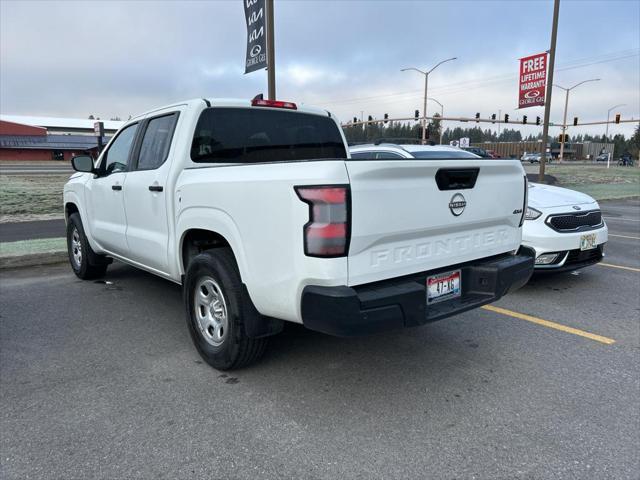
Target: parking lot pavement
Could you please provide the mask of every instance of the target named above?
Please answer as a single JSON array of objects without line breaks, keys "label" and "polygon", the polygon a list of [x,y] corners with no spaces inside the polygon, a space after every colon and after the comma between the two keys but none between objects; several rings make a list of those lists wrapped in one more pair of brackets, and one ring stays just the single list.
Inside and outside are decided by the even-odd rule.
[{"label": "parking lot pavement", "polygon": [[634,268],[640,268],[640,200],[636,199],[629,200],[607,201],[600,202],[603,216],[608,226],[609,232],[609,240],[604,263],[609,264],[628,266]]},{"label": "parking lot pavement", "polygon": [[[495,304],[497,308],[611,339],[610,344],[484,308],[420,328],[352,339],[338,339],[290,326],[273,340],[263,362],[243,370],[221,374],[203,363],[192,346],[185,326],[180,287],[121,264],[111,265],[105,283],[77,281],[66,265],[0,273],[0,455],[2,478],[480,478],[583,478],[637,479],[640,464],[637,446],[640,428],[640,333],[640,272],[599,266],[557,276],[539,278]],[[606,261],[622,265],[638,265],[637,244],[611,238]],[[610,233],[632,231],[629,222],[619,228],[610,223]],[[618,203],[602,209],[616,214]]]}]

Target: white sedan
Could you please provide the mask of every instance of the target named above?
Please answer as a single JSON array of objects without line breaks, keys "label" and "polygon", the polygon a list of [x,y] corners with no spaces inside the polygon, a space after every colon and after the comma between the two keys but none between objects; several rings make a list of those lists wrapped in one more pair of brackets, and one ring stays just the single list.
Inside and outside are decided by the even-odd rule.
[{"label": "white sedan", "polygon": [[522,244],[536,250],[535,272],[555,272],[578,269],[599,262],[604,257],[604,246],[608,239],[608,229],[602,217],[599,205],[591,196],[572,190],[540,184],[529,183],[528,203],[523,230]]},{"label": "white sedan", "polygon": [[[598,203],[588,195],[568,189],[540,184],[530,183],[528,193],[528,203],[523,230],[522,244],[535,250],[536,254],[535,271],[539,273],[548,273],[575,270],[600,262],[604,255],[604,246],[608,239],[608,229],[601,215]],[[351,157],[364,159],[415,158],[429,159],[448,158],[478,158],[478,156],[455,147],[443,146],[402,145],[380,143],[350,147]]]}]

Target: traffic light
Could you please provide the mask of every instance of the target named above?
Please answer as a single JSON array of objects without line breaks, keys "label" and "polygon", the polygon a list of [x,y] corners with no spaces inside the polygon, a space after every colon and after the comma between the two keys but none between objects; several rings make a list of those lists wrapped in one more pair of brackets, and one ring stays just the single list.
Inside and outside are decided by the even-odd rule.
[{"label": "traffic light", "polygon": [[418,120],[419,116],[419,110],[415,110],[414,116],[416,121]]},{"label": "traffic light", "polygon": [[616,114],[615,119],[615,123],[618,124],[620,123],[620,119],[621,115],[620,114]]},{"label": "traffic light", "polygon": [[562,143],[567,143],[568,141],[568,134],[560,134],[559,137],[559,142]]},{"label": "traffic light", "polygon": [[358,121],[357,117],[353,117],[353,123],[357,123]]},{"label": "traffic light", "polygon": [[527,124],[527,116],[525,115],[523,115],[522,122],[522,124]]},{"label": "traffic light", "polygon": [[578,117],[574,117],[573,124],[575,126],[579,125],[578,124]]},{"label": "traffic light", "polygon": [[541,122],[541,120],[539,116],[537,116],[536,119],[536,125],[539,126]]},{"label": "traffic light", "polygon": [[478,111],[475,115],[476,123],[479,123],[480,115],[480,114]]},{"label": "traffic light", "polygon": [[368,117],[368,122],[371,123],[372,123],[373,119],[373,118],[370,114]]},{"label": "traffic light", "polygon": [[509,116],[510,115],[506,114],[504,116],[504,123],[508,123],[509,121]]},{"label": "traffic light", "polygon": [[495,123],[496,118],[496,114],[495,113],[491,115],[492,123]]},{"label": "traffic light", "polygon": [[388,122],[388,117],[389,117],[387,113],[385,113],[384,116],[384,123],[387,124]]}]

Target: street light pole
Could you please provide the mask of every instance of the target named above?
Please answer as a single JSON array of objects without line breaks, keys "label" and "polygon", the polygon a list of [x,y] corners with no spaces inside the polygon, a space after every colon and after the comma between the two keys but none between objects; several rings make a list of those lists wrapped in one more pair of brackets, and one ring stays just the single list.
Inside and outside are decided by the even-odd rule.
[{"label": "street light pole", "polygon": [[563,118],[562,135],[560,146],[559,162],[562,162],[564,153],[565,135],[567,126],[566,124],[568,104],[569,94],[571,90],[585,83],[590,82],[598,81],[601,79],[597,78],[598,79],[591,79],[583,81],[569,88],[565,88],[556,84],[552,85],[565,91],[566,93],[564,112]]},{"label": "street light pole", "polygon": [[[608,132],[609,128],[609,124],[610,116],[611,111],[619,107],[627,105],[625,104],[618,104],[608,109],[607,116],[607,120],[605,136],[605,142],[609,142]],[[612,158],[614,152],[608,152],[607,161],[607,168],[610,168],[610,164],[611,156]]]},{"label": "street light pole", "polygon": [[422,137],[421,141],[422,145],[426,145],[426,138],[427,116],[427,106],[428,84],[428,74],[429,73],[425,74],[425,88],[424,95],[423,116],[424,114],[422,133]]},{"label": "street light pole", "polygon": [[605,138],[608,143],[609,139],[608,135],[609,125],[610,115],[611,111],[619,107],[626,106],[626,104],[618,104],[608,109],[607,116],[607,120]]},{"label": "street light pole", "polygon": [[565,140],[566,126],[567,114],[569,94],[570,90],[567,89],[566,91],[564,111],[563,119],[562,136],[559,157],[560,164],[563,160]]},{"label": "street light pole", "polygon": [[440,127],[439,144],[442,145],[443,127],[443,122],[442,118],[444,117],[444,108],[442,104],[437,100],[433,98],[429,97],[428,99],[435,102],[436,103],[441,107],[441,114]]},{"label": "street light pole", "polygon": [[434,67],[427,71],[423,71],[414,67],[406,68],[400,70],[405,71],[413,70],[425,76],[425,86],[423,108],[422,135],[421,143],[425,146],[426,142],[427,113],[428,82],[428,78],[429,74],[435,70],[438,66],[446,62],[451,61],[457,59],[457,57],[451,57],[453,58],[446,59],[436,64]]}]

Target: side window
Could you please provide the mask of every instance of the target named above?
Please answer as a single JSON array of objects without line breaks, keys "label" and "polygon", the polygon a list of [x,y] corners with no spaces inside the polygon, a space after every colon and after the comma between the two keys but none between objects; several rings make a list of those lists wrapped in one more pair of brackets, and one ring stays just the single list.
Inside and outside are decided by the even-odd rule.
[{"label": "side window", "polygon": [[138,158],[137,170],[152,170],[161,166],[165,161],[168,155],[178,114],[172,114],[151,119],[148,123],[142,141]]},{"label": "side window", "polygon": [[370,159],[374,158],[374,154],[370,152],[352,152],[351,154],[351,158],[354,159]]},{"label": "side window", "polygon": [[401,159],[405,158],[401,155],[393,152],[388,152],[380,151],[382,152],[377,152],[375,158],[378,159]]},{"label": "side window", "polygon": [[133,124],[122,130],[114,140],[105,154],[105,157],[103,170],[105,174],[108,174],[116,172],[126,171],[128,163],[129,155],[138,126],[138,124]]}]

